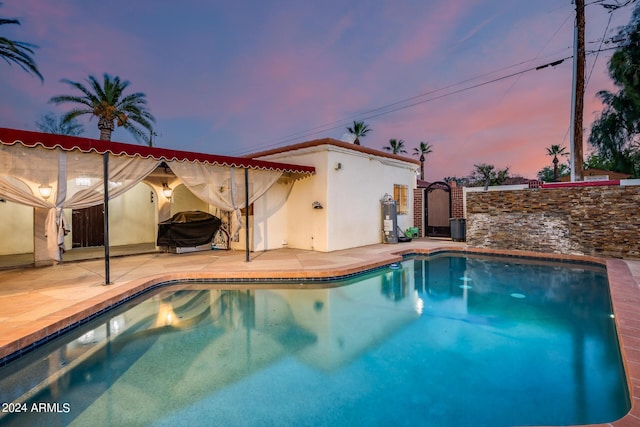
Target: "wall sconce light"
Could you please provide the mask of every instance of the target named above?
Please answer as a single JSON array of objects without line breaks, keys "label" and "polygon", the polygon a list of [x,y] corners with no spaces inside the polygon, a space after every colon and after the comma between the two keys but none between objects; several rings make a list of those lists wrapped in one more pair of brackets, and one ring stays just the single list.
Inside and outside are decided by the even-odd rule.
[{"label": "wall sconce light", "polygon": [[167,183],[163,183],[163,187],[162,191],[164,196],[168,199],[171,199],[172,195],[172,190],[168,185]]},{"label": "wall sconce light", "polygon": [[47,184],[48,185],[40,185],[39,188],[39,192],[42,197],[46,200],[51,196],[52,192],[52,188],[51,186]]},{"label": "wall sconce light", "polygon": [[337,164],[336,162],[336,165],[334,169],[337,171],[341,170],[342,168],[342,163],[338,162]]},{"label": "wall sconce light", "polygon": [[323,207],[320,202],[316,201],[314,201],[312,205],[313,209],[323,209]]}]

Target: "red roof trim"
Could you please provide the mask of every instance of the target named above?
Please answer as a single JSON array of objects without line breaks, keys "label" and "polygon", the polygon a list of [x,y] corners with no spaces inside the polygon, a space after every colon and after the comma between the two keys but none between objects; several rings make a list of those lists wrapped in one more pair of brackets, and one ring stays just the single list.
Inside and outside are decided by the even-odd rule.
[{"label": "red roof trim", "polygon": [[602,181],[584,181],[570,182],[548,183],[541,183],[540,188],[557,188],[580,187],[603,186],[620,186],[620,180],[604,180]]},{"label": "red roof trim", "polygon": [[7,145],[21,144],[28,147],[34,147],[39,145],[47,149],[59,148],[66,151],[77,150],[87,153],[92,151],[101,154],[108,152],[116,155],[137,156],[145,158],[153,158],[157,160],[176,161],[194,161],[231,167],[275,170],[294,173],[311,174],[315,173],[314,167],[234,157],[200,153],[153,147],[62,135],[51,134],[4,128],[0,128],[0,143]]},{"label": "red roof trim", "polygon": [[331,138],[324,138],[304,142],[249,154],[243,157],[252,158],[264,157],[271,155],[285,153],[300,149],[308,148],[323,145],[329,145],[351,150],[367,154],[394,159],[418,165],[420,165],[420,161],[418,160],[384,151],[353,144]]}]

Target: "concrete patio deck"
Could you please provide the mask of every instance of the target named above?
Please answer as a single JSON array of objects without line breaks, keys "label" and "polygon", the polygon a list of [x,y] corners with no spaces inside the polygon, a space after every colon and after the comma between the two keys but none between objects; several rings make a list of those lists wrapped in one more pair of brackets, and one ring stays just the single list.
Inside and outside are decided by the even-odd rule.
[{"label": "concrete patio deck", "polygon": [[251,254],[251,262],[245,262],[245,252],[223,251],[208,251],[183,254],[155,253],[111,258],[111,285],[105,286],[105,269],[103,259],[71,262],[49,267],[0,270],[0,365],[9,362],[15,356],[98,311],[106,309],[124,299],[159,283],[180,279],[267,278],[289,278],[336,277],[400,260],[403,253],[419,252],[426,253],[444,249],[497,254],[517,254],[568,260],[583,259],[607,265],[614,309],[632,402],[632,410],[621,420],[606,425],[620,427],[640,425],[640,320],[637,314],[640,307],[640,261],[537,254],[513,251],[478,250],[461,243],[435,239],[418,239],[411,242],[394,245],[379,244],[327,253],[293,249],[281,249]]}]

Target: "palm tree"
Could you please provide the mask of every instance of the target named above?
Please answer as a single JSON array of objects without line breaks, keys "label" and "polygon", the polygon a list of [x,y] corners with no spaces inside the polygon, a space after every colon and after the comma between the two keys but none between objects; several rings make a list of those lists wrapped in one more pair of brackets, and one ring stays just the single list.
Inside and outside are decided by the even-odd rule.
[{"label": "palm tree", "polygon": [[[10,64],[14,63],[21,67],[26,72],[34,74],[42,81],[44,80],[37,67],[35,62],[31,56],[34,54],[34,50],[37,46],[29,43],[7,39],[7,38],[0,36],[0,57]],[[0,25],[11,24],[20,25],[20,21],[16,19],[12,19],[0,18]]]},{"label": "palm tree", "polygon": [[402,140],[390,139],[389,141],[389,145],[382,148],[387,151],[391,151],[394,154],[398,154],[407,153],[405,149],[404,148],[404,141]]},{"label": "palm tree", "polygon": [[554,174],[554,182],[557,182],[559,177],[558,172],[558,156],[566,156],[570,154],[566,152],[566,147],[562,147],[559,145],[551,145],[550,147],[546,148],[548,156],[553,156]]},{"label": "palm tree", "polygon": [[61,135],[78,136],[85,132],[83,125],[74,120],[64,121],[62,117],[58,117],[52,113],[48,113],[42,117],[41,121],[35,123],[37,128],[42,132]]},{"label": "palm tree", "polygon": [[421,141],[418,148],[414,148],[414,155],[419,155],[420,167],[420,179],[424,181],[424,169],[425,155],[432,152],[432,145]]},{"label": "palm tree", "polygon": [[[115,124],[126,129],[139,141],[148,142],[148,135],[153,132],[152,123],[155,119],[147,108],[146,94],[138,92],[126,96],[122,94],[129,85],[129,81],[121,81],[118,76],[113,78],[105,73],[104,78],[104,83],[101,85],[94,76],[89,76],[88,82],[91,88],[86,88],[83,84],[66,79],[60,80],[82,92],[84,96],[67,95],[53,96],[49,102],[56,104],[70,102],[83,105],[64,114],[62,118],[64,122],[68,122],[79,116],[86,114],[97,117],[101,140],[111,141],[111,135],[115,128]],[[136,127],[134,123],[140,124],[143,129]]]},{"label": "palm tree", "polygon": [[355,136],[354,145],[360,145],[359,137],[367,136],[365,135],[372,130],[362,121],[354,121],[352,127],[347,127],[347,130],[350,134]]}]

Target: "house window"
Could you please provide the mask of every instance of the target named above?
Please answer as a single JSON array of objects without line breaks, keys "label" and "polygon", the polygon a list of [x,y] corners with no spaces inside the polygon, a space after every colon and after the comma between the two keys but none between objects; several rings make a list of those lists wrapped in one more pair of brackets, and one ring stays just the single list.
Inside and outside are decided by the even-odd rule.
[{"label": "house window", "polygon": [[408,186],[404,185],[394,184],[394,199],[396,202],[397,215],[407,215],[407,196]]}]

